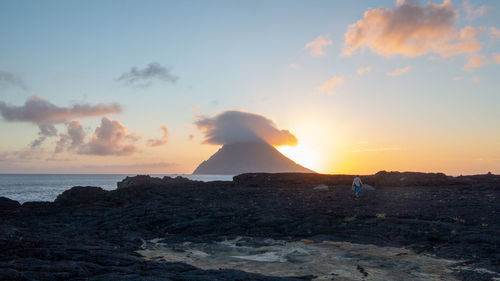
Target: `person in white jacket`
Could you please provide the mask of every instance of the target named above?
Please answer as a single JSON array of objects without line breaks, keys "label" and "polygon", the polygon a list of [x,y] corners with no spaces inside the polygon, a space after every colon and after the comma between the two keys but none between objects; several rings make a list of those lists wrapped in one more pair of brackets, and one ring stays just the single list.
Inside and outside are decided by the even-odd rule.
[{"label": "person in white jacket", "polygon": [[353,181],[352,185],[352,189],[355,193],[355,196],[358,197],[361,191],[361,189],[363,184],[361,180],[358,176],[356,176]]}]

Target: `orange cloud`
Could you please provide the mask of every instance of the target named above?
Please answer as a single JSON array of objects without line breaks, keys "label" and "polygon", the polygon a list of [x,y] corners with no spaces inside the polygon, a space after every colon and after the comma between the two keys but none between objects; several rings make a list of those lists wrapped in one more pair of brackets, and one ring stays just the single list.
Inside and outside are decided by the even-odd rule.
[{"label": "orange cloud", "polygon": [[480,68],[481,67],[487,63],[485,55],[477,54],[472,56],[468,59],[468,60],[466,65],[465,65],[463,69],[467,71],[471,71],[476,68]]},{"label": "orange cloud", "polygon": [[334,43],[325,36],[318,36],[315,40],[308,43],[306,45],[304,49],[309,49],[310,55],[313,56],[320,56],[324,55],[324,53],[323,48],[329,45],[333,44]]},{"label": "orange cloud", "polygon": [[124,156],[133,154],[139,150],[135,143],[139,138],[134,134],[127,134],[128,128],[123,125],[117,120],[112,120],[106,117],[101,119],[101,125],[95,129],[95,131],[89,142],[81,147],[80,152],[81,154],[102,155],[111,155]]},{"label": "orange cloud", "polygon": [[500,53],[494,53],[493,55],[493,59],[495,60],[497,64],[500,64]]},{"label": "orange cloud", "polygon": [[389,76],[398,76],[403,74],[411,70],[413,68],[410,66],[406,66],[408,67],[400,68],[396,68],[394,71],[387,73]]},{"label": "orange cloud", "polygon": [[366,66],[368,67],[362,67],[357,70],[358,75],[363,75],[364,73],[368,73],[372,71],[372,67],[370,66]]},{"label": "orange cloud", "polygon": [[491,38],[494,39],[499,39],[500,37],[500,30],[494,27],[490,27],[488,30]]},{"label": "orange cloud", "polygon": [[325,92],[328,94],[333,94],[333,90],[335,86],[342,85],[344,82],[344,76],[335,76],[330,79],[317,88],[319,92],[320,91]]},{"label": "orange cloud", "polygon": [[445,0],[442,5],[428,2],[426,6],[420,6],[417,2],[398,0],[395,8],[380,8],[367,10],[363,18],[349,27],[345,35],[343,55],[351,55],[358,49],[368,49],[377,54],[389,57],[393,55],[401,55],[409,57],[414,57],[430,53],[434,53],[444,57],[462,54],[469,55],[474,55],[481,49],[482,45],[477,38],[480,33],[484,32],[484,28],[466,27],[459,31],[454,26],[457,13],[450,0]]}]

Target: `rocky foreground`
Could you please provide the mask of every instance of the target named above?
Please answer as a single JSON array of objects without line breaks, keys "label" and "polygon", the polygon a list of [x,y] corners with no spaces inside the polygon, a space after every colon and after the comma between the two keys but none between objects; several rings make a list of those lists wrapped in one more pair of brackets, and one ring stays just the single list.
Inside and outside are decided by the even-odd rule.
[{"label": "rocky foreground", "polygon": [[[500,176],[490,175],[451,177],[441,174],[401,173],[382,172],[361,178],[376,189],[363,191],[359,200],[354,200],[350,185],[353,176],[306,174],[246,174],[235,177],[232,182],[199,182],[181,178],[151,178],[147,176],[128,178],[119,183],[117,190],[105,191],[98,187],[75,187],[63,193],[53,202],[29,202],[22,204],[0,197],[0,280],[313,280],[318,276],[303,270],[287,276],[273,276],[263,273],[251,273],[243,266],[238,269],[202,267],[206,263],[213,263],[213,259],[194,259],[191,254],[202,256],[216,245],[237,249],[261,249],[257,256],[263,259],[256,262],[280,266],[280,261],[268,251],[285,251],[284,245],[308,245],[301,248],[313,251],[352,251],[351,242],[360,252],[382,247],[394,247],[384,253],[372,254],[379,268],[395,266],[408,255],[439,260],[450,274],[437,279],[478,280],[494,280],[500,276]],[[373,280],[380,273],[376,267],[368,267],[355,255],[350,255],[349,264],[360,274],[358,279]],[[417,279],[423,268],[414,266],[402,272]],[[351,280],[333,272],[330,280]],[[295,257],[298,265],[304,254],[294,252],[289,254]],[[175,262],[171,257],[184,257],[183,262]],[[233,258],[229,252],[217,258]],[[336,263],[327,262],[335,270]]]}]

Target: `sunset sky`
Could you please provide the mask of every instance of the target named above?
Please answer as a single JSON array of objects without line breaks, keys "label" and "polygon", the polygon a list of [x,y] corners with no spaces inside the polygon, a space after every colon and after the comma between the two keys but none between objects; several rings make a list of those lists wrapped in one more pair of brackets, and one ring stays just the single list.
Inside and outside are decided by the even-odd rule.
[{"label": "sunset sky", "polygon": [[243,127],[255,129],[292,160],[318,172],[367,174],[383,170],[442,172],[453,175],[494,172],[500,174],[500,1],[258,1],[19,1],[0,1],[0,173],[190,173],[227,140],[213,137],[214,130],[221,130],[222,117],[240,111],[247,121],[232,120]]}]

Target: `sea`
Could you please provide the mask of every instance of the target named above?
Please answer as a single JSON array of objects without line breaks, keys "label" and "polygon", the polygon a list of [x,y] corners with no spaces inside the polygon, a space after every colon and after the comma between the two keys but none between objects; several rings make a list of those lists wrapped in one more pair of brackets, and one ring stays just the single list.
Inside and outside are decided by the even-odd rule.
[{"label": "sea", "polygon": [[[113,190],[117,188],[117,183],[126,177],[136,175],[116,174],[0,174],[0,197],[6,197],[17,201],[21,203],[32,201],[54,201],[58,195],[74,186],[97,186],[107,190]],[[180,174],[164,174],[160,175],[149,175],[153,177],[159,177],[168,176],[172,177],[181,176],[194,180],[207,181],[214,181],[218,180],[231,181],[233,177],[232,175],[202,175]]]}]

